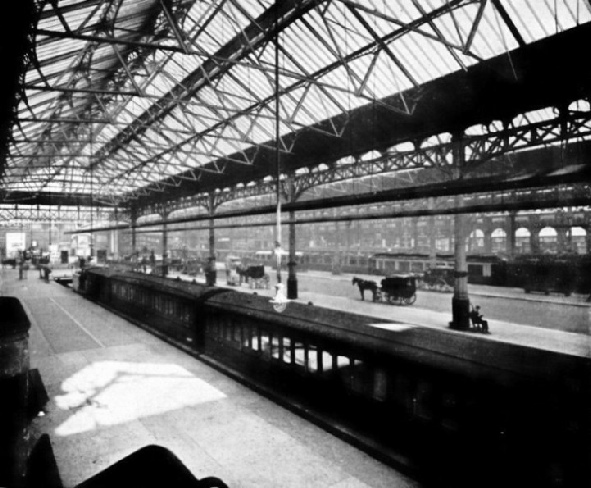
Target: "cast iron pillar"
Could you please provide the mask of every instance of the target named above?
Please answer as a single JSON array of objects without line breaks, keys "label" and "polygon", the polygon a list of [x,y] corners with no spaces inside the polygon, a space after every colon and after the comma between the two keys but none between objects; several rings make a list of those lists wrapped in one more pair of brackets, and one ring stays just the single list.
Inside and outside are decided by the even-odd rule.
[{"label": "cast iron pillar", "polygon": [[[449,324],[451,328],[459,330],[468,330],[470,324],[469,320],[470,304],[468,292],[468,275],[466,255],[466,240],[465,215],[461,214],[454,214],[454,243],[455,265],[454,295],[452,299],[452,320]],[[453,146],[453,153],[454,175],[457,180],[462,179],[462,170],[465,163],[465,150],[463,138],[463,134],[454,134],[452,142]],[[461,204],[461,196],[455,196],[455,205],[458,209]]]},{"label": "cast iron pillar", "polygon": [[420,252],[419,243],[419,217],[411,217],[411,245],[413,252]]},{"label": "cast iron pillar", "polygon": [[512,210],[509,214],[509,219],[507,235],[507,252],[510,257],[514,257],[515,253],[517,224],[516,219],[516,212]]},{"label": "cast iron pillar", "polygon": [[169,212],[165,211],[162,214],[163,221],[162,240],[162,276],[166,277],[168,273],[168,229],[167,225],[168,213]]},{"label": "cast iron pillar", "polygon": [[[429,241],[429,265],[432,269],[436,267],[437,251],[437,232],[436,219],[434,214],[432,214],[428,217],[429,227],[428,231]],[[435,202],[434,197],[428,197],[428,209],[433,211],[435,207]]]},{"label": "cast iron pillar", "polygon": [[[289,256],[288,267],[287,290],[287,299],[298,299],[298,293],[297,267],[296,254],[296,238],[295,211],[291,210],[290,209],[289,214],[290,225],[289,223]],[[297,199],[295,183],[295,174],[291,171],[288,177],[288,197],[290,203],[294,203]]]},{"label": "cast iron pillar", "polygon": [[137,225],[138,213],[136,208],[132,208],[131,211],[131,255],[136,257],[137,247],[137,236],[136,229]]},{"label": "cast iron pillar", "polygon": [[338,217],[338,213],[336,207],[333,211],[333,217],[335,217],[334,227],[334,231],[335,253],[333,256],[332,268],[331,271],[333,275],[340,275],[342,272],[342,252],[341,243],[342,239],[341,224],[336,218]]},{"label": "cast iron pillar", "polygon": [[541,252],[540,236],[541,228],[537,225],[531,228],[530,233],[530,252],[533,254],[540,254]]},{"label": "cast iron pillar", "polygon": [[206,285],[209,286],[215,286],[217,276],[216,266],[215,243],[214,221],[213,217],[215,212],[215,202],[214,193],[212,192],[208,194],[208,213],[210,217],[208,221],[209,243],[209,256],[205,271]]}]

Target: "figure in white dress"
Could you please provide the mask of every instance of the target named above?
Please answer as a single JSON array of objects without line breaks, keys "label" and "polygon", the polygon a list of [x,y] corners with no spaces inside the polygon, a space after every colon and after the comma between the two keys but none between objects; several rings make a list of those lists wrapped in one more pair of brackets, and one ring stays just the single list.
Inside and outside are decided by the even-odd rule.
[{"label": "figure in white dress", "polygon": [[275,284],[276,291],[276,295],[270,301],[273,305],[274,310],[280,313],[284,311],[289,301],[286,295],[285,290],[285,286],[281,283]]}]

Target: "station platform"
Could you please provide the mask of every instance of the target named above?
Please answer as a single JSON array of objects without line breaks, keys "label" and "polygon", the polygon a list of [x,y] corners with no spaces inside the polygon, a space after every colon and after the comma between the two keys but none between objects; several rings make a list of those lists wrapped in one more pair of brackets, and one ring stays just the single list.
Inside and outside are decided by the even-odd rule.
[{"label": "station platform", "polygon": [[49,433],[64,486],[73,487],[143,446],[157,444],[170,449],[197,477],[214,476],[221,478],[232,488],[249,487],[379,488],[420,486],[417,482],[245,387],[216,370],[60,285],[39,279],[38,273],[29,272],[28,279],[18,280],[18,270],[5,269],[0,271],[0,294],[19,297],[31,321],[29,345],[32,368],[39,369],[50,399],[45,415],[34,420],[33,438]]}]

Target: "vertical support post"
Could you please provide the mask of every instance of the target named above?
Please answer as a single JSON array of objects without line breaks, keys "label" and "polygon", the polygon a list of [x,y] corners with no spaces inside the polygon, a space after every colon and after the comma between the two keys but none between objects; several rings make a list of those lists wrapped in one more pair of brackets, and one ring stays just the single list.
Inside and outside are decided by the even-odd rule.
[{"label": "vertical support post", "polygon": [[488,217],[484,217],[483,220],[484,245],[484,252],[487,254],[492,254],[492,234],[494,230],[494,224],[492,218]]},{"label": "vertical support post", "polygon": [[[275,51],[275,87],[275,142],[276,146],[275,150],[276,162],[276,203],[277,207],[276,222],[276,227],[277,231],[275,244],[277,265],[277,284],[282,284],[281,267],[281,246],[282,242],[281,227],[281,190],[280,179],[281,171],[280,148],[280,97],[279,74],[279,30],[274,37]],[[278,20],[276,17],[276,24],[278,24]]]},{"label": "vertical support post", "polygon": [[[112,252],[114,261],[119,259],[119,229],[116,229],[112,231]],[[116,226],[119,224],[118,211],[117,206],[114,211],[114,222]]]},{"label": "vertical support post", "polygon": [[513,211],[509,213],[509,221],[507,235],[507,252],[511,258],[515,255],[516,235],[517,226],[516,219],[516,213],[517,212]]},{"label": "vertical support post", "polygon": [[162,276],[166,277],[168,273],[168,227],[167,222],[168,216],[168,212],[165,210],[162,215],[164,222],[163,221],[162,240]]},{"label": "vertical support post", "polygon": [[347,266],[351,265],[350,264],[351,254],[351,233],[352,221],[348,219],[345,223],[345,253],[349,261],[346,262]]},{"label": "vertical support post", "polygon": [[[289,210],[289,217],[290,221],[289,228],[289,257],[288,268],[287,291],[287,299],[298,299],[298,286],[296,270],[296,235],[295,214],[295,210]],[[288,182],[289,184],[289,190],[290,202],[292,203],[296,202],[295,182],[295,174],[292,172],[289,176]]]},{"label": "vertical support post", "polygon": [[574,244],[573,233],[573,226],[571,225],[567,230],[566,238],[566,242],[567,252],[570,253],[576,253],[576,249]]},{"label": "vertical support post", "polygon": [[[437,250],[437,238],[436,219],[434,214],[432,214],[428,217],[429,221],[429,262],[430,268],[436,268]],[[428,197],[428,209],[433,211],[435,207],[435,201],[434,197]]]},{"label": "vertical support post", "polygon": [[[340,275],[342,271],[341,269],[342,263],[342,248],[341,243],[342,241],[341,224],[337,219],[334,223],[335,249],[335,253],[333,258],[332,267],[332,271],[331,269],[333,275]],[[333,210],[333,217],[337,218],[337,210],[335,207]]]},{"label": "vertical support post", "polygon": [[564,254],[568,252],[570,248],[568,245],[569,238],[568,236],[570,229],[564,228],[565,227],[560,227],[555,229],[557,234],[557,250],[558,254]]},{"label": "vertical support post", "polygon": [[209,255],[205,273],[206,277],[206,286],[215,286],[217,274],[216,267],[215,240],[214,221],[213,217],[215,213],[215,202],[214,193],[210,192],[208,195],[208,212],[209,216],[208,225],[208,233]]},{"label": "vertical support post", "polygon": [[413,252],[420,252],[419,243],[419,218],[417,217],[412,217],[411,220],[411,232],[412,246]]},{"label": "vertical support post", "polygon": [[[455,268],[454,295],[452,299],[452,320],[449,324],[451,328],[459,330],[465,330],[469,329],[469,320],[470,304],[468,292],[468,274],[465,243],[466,232],[465,225],[465,215],[458,213],[454,215],[454,242]],[[454,175],[457,180],[462,179],[462,170],[465,163],[465,150],[463,138],[463,133],[453,135],[453,153]],[[454,197],[456,209],[460,207],[462,197],[458,195]]]},{"label": "vertical support post", "polygon": [[131,251],[132,257],[136,256],[137,248],[137,235],[136,231],[138,215],[137,217],[137,210],[135,207],[131,209]]},{"label": "vertical support post", "polygon": [[530,231],[530,252],[533,254],[541,254],[540,235],[541,229],[537,226],[532,227]]}]

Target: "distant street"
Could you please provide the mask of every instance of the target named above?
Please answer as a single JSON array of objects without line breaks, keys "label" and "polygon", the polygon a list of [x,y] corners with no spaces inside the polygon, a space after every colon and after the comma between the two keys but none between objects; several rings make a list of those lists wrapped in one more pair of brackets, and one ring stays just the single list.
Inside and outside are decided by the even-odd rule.
[{"label": "distant street", "polygon": [[[587,334],[591,333],[591,307],[554,303],[540,300],[536,301],[536,295],[527,295],[523,292],[519,291],[512,293],[518,298],[529,298],[535,300],[524,300],[509,298],[502,298],[472,294],[470,298],[473,304],[481,305],[485,318],[571,332]],[[356,301],[360,300],[360,295],[357,287],[352,285],[345,275],[341,276],[322,275],[316,274],[312,275],[304,273],[298,274],[299,286],[299,291],[351,298]],[[417,300],[412,307],[441,313],[449,312],[451,319],[451,305],[452,293],[443,293],[418,290],[417,295]],[[560,301],[562,297],[556,295],[556,301]],[[366,292],[366,299],[370,299],[370,294]],[[499,288],[496,290],[505,291],[506,289]],[[376,277],[377,282],[382,278]]]}]

